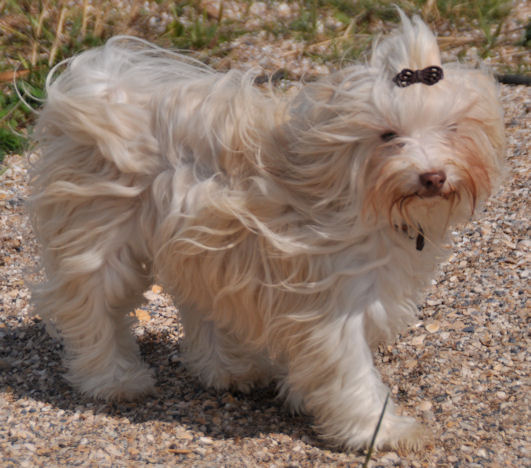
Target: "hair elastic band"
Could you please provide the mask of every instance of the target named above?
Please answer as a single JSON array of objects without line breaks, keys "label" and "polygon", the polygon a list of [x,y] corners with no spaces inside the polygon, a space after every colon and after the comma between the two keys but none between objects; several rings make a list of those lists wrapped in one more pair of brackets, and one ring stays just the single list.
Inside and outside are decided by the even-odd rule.
[{"label": "hair elastic band", "polygon": [[442,68],[438,66],[431,66],[421,70],[404,69],[393,78],[393,82],[400,87],[406,87],[416,83],[420,83],[431,86],[440,81],[444,76]]}]

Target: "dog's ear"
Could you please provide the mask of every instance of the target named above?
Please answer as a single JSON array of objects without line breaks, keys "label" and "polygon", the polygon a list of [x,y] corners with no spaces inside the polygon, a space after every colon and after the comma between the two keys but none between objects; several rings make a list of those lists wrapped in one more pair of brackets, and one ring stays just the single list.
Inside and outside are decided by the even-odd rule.
[{"label": "dog's ear", "polygon": [[[499,90],[492,74],[485,70],[476,68],[470,69],[456,63],[445,66],[445,79],[452,89],[458,89],[460,93],[455,95],[454,118],[458,131],[456,145],[466,143],[470,155],[483,167],[489,167],[489,177],[491,184],[490,191],[499,184],[505,175],[504,161],[506,150],[506,144],[503,112],[499,100]],[[466,138],[461,137],[466,134]]]},{"label": "dog's ear", "polygon": [[417,70],[432,66],[441,66],[441,62],[440,53],[435,36],[428,27],[418,16],[414,16],[411,20],[404,14],[402,10],[397,9],[401,18],[401,26],[395,31],[381,41],[374,44],[370,62],[371,66],[389,73],[389,76],[394,76],[401,71],[405,69]]}]

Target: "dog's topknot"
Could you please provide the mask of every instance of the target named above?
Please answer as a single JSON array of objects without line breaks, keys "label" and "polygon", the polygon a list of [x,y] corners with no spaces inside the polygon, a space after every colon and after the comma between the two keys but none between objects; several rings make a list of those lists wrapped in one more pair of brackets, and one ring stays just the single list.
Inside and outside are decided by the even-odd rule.
[{"label": "dog's topknot", "polygon": [[422,20],[417,15],[411,20],[398,8],[401,19],[401,26],[395,31],[374,46],[370,62],[372,67],[385,71],[387,75],[391,78],[404,69],[410,69],[414,70],[421,69],[432,66],[441,66],[441,61],[439,49],[435,36]]}]

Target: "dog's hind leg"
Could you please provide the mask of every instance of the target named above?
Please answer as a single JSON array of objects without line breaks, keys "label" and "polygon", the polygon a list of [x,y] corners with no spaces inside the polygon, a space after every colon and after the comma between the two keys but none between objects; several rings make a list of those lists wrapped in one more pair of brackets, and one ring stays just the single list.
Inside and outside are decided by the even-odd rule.
[{"label": "dog's hind leg", "polygon": [[248,392],[257,385],[265,385],[272,379],[272,365],[265,351],[259,350],[239,342],[234,336],[216,327],[215,323],[204,319],[201,314],[193,310],[180,310],[185,333],[185,353],[187,365],[190,371],[201,380],[204,385],[221,390],[232,388],[244,392]]},{"label": "dog's hind leg", "polygon": [[[123,245],[111,251],[105,251],[95,238],[91,249],[63,259],[56,258],[57,251],[48,248],[43,254],[48,280],[34,291],[36,312],[46,318],[51,318],[58,328],[64,340],[68,370],[67,378],[77,388],[91,396],[107,399],[130,399],[153,390],[154,381],[151,372],[141,360],[137,344],[130,330],[132,318],[129,313],[144,300],[142,294],[147,288],[150,280],[145,265],[138,261],[128,245]],[[106,233],[110,238],[117,233]]]},{"label": "dog's hind leg", "polygon": [[47,87],[47,102],[40,114],[34,133],[40,150],[32,171],[32,195],[29,205],[36,235],[42,246],[42,261],[48,281],[36,289],[34,294],[36,313],[55,322],[64,339],[70,381],[84,393],[103,398],[131,398],[150,390],[154,384],[151,374],[141,361],[136,343],[130,332],[130,313],[143,299],[142,294],[149,284],[151,271],[142,265],[150,262],[149,236],[154,208],[149,203],[149,191],[152,177],[159,169],[158,142],[149,130],[151,115],[140,97],[128,87],[120,88],[119,71],[122,57],[118,54],[110,56],[100,50],[74,60],[60,77],[49,80]]}]

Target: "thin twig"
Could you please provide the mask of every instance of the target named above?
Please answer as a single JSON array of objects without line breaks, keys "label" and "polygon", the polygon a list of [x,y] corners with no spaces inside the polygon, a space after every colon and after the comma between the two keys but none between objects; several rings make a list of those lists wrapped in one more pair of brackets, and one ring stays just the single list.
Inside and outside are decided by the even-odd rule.
[{"label": "thin twig", "polygon": [[30,62],[33,68],[37,62],[38,51],[39,45],[39,39],[41,35],[44,21],[47,11],[44,7],[40,12],[36,31],[35,32],[33,40],[31,58]]},{"label": "thin twig", "polygon": [[94,26],[94,31],[93,33],[94,37],[99,38],[103,35],[104,27],[104,18],[106,18],[108,12],[108,8],[106,3],[104,3],[102,9],[98,9],[100,14],[96,16],[96,18]]},{"label": "thin twig", "polygon": [[50,53],[48,65],[51,67],[53,65],[61,39],[62,32],[67,9],[63,4],[60,14],[57,26],[56,33],[52,47]]},{"label": "thin twig", "polygon": [[23,70],[10,70],[2,72],[0,72],[0,83],[13,81],[14,79],[18,79],[27,75],[30,73],[30,70],[25,69]]},{"label": "thin twig", "polygon": [[86,35],[87,26],[88,20],[88,8],[89,4],[88,0],[84,0],[83,2],[82,19],[82,24],[80,34],[82,39],[84,39]]},{"label": "thin twig", "polygon": [[389,400],[390,394],[388,393],[385,400],[381,413],[371,440],[365,460],[362,466],[363,468],[367,468],[371,458],[375,443],[377,435],[379,432],[382,420],[383,420],[384,414]]},{"label": "thin twig", "polygon": [[10,26],[7,22],[0,19],[0,31],[1,29],[4,33],[6,32],[10,33],[16,36],[20,39],[26,40],[27,39],[27,35]]},{"label": "thin twig", "polygon": [[496,74],[495,76],[497,80],[501,83],[509,85],[518,85],[531,86],[531,75],[509,74]]}]

